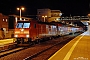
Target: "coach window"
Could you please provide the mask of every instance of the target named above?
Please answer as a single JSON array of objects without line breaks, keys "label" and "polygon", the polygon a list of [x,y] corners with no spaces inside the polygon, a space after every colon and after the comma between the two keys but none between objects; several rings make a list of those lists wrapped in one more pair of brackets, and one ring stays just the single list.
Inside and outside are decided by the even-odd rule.
[{"label": "coach window", "polygon": [[34,28],[36,28],[36,24],[34,24]]}]

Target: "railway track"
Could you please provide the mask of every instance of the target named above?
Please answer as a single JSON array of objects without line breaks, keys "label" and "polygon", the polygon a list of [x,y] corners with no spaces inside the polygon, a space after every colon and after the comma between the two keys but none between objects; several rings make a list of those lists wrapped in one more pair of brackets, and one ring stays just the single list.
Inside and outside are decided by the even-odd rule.
[{"label": "railway track", "polygon": [[[5,55],[2,55],[4,56],[0,58],[0,60],[6,59],[7,60],[11,60],[9,59],[16,60],[28,60],[33,59],[31,60],[36,59],[37,60],[38,57],[39,59],[40,60],[39,56],[40,58],[41,56],[43,57],[44,56],[48,54],[44,55],[42,56],[43,55],[42,54],[46,53],[47,51],[47,53],[51,50],[52,52],[53,50],[53,53],[51,53],[50,53],[49,52],[48,57],[44,58],[47,59],[48,58],[53,54],[54,54],[54,53],[55,52],[59,49],[60,49],[60,47],[58,48],[54,48],[61,45],[58,44],[62,44],[61,47],[62,47],[63,43],[60,43],[63,41],[64,43],[67,39],[68,42],[67,38],[72,38],[70,36],[68,37],[69,36],[66,36],[62,37],[51,40],[44,42],[43,42],[39,44],[34,45],[29,48],[29,47],[25,49],[21,49],[20,51],[12,52],[12,54],[9,54],[9,53]],[[58,42],[58,43],[57,44],[57,42]],[[65,42],[65,44],[66,44],[66,43]],[[49,54],[50,54],[50,55],[49,55]]]},{"label": "railway track", "polygon": [[22,47],[10,50],[5,51],[0,53],[0,58],[10,54],[16,52],[23,50],[25,48],[20,48]]},{"label": "railway track", "polygon": [[[67,36],[62,38],[65,39],[63,41],[59,41],[59,42],[43,50],[28,57],[22,60],[48,60],[49,57],[62,47],[72,39],[75,37],[70,37],[66,39]],[[52,54],[52,52],[53,52],[53,53]]]}]

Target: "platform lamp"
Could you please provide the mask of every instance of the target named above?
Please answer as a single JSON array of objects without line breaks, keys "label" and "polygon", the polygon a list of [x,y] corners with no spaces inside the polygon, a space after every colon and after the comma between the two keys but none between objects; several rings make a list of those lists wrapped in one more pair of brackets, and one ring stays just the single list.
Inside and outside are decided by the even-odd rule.
[{"label": "platform lamp", "polygon": [[24,7],[20,7],[22,8],[18,8],[16,9],[20,11],[20,20],[22,20],[21,17],[21,11],[25,9]]},{"label": "platform lamp", "polygon": [[48,17],[46,15],[41,17],[44,18],[44,22],[46,22],[45,19],[46,18]]}]

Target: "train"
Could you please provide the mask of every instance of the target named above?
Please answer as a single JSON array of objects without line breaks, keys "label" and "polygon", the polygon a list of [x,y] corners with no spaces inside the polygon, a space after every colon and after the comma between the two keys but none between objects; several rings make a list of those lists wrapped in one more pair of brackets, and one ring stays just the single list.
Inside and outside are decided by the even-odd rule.
[{"label": "train", "polygon": [[62,24],[64,23],[58,22],[43,22],[32,19],[28,20],[20,20],[15,23],[14,34],[14,36],[16,39],[17,44],[25,44],[35,42],[40,42],[38,41],[43,40],[44,42],[45,38],[47,41],[47,37],[49,39],[52,39],[52,37],[61,36],[68,35],[69,34],[78,32],[83,31],[83,28],[82,27],[78,27]]}]

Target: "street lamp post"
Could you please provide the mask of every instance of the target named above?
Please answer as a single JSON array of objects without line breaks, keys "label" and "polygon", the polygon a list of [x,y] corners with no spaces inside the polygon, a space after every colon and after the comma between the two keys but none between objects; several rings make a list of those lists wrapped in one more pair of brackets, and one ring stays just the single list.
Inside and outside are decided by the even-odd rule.
[{"label": "street lamp post", "polygon": [[45,18],[48,16],[41,16],[44,18],[44,22],[45,22]]},{"label": "street lamp post", "polygon": [[20,11],[20,20],[22,20],[21,17],[21,10],[22,10],[26,9],[23,7],[22,8],[18,8],[16,9]]}]

